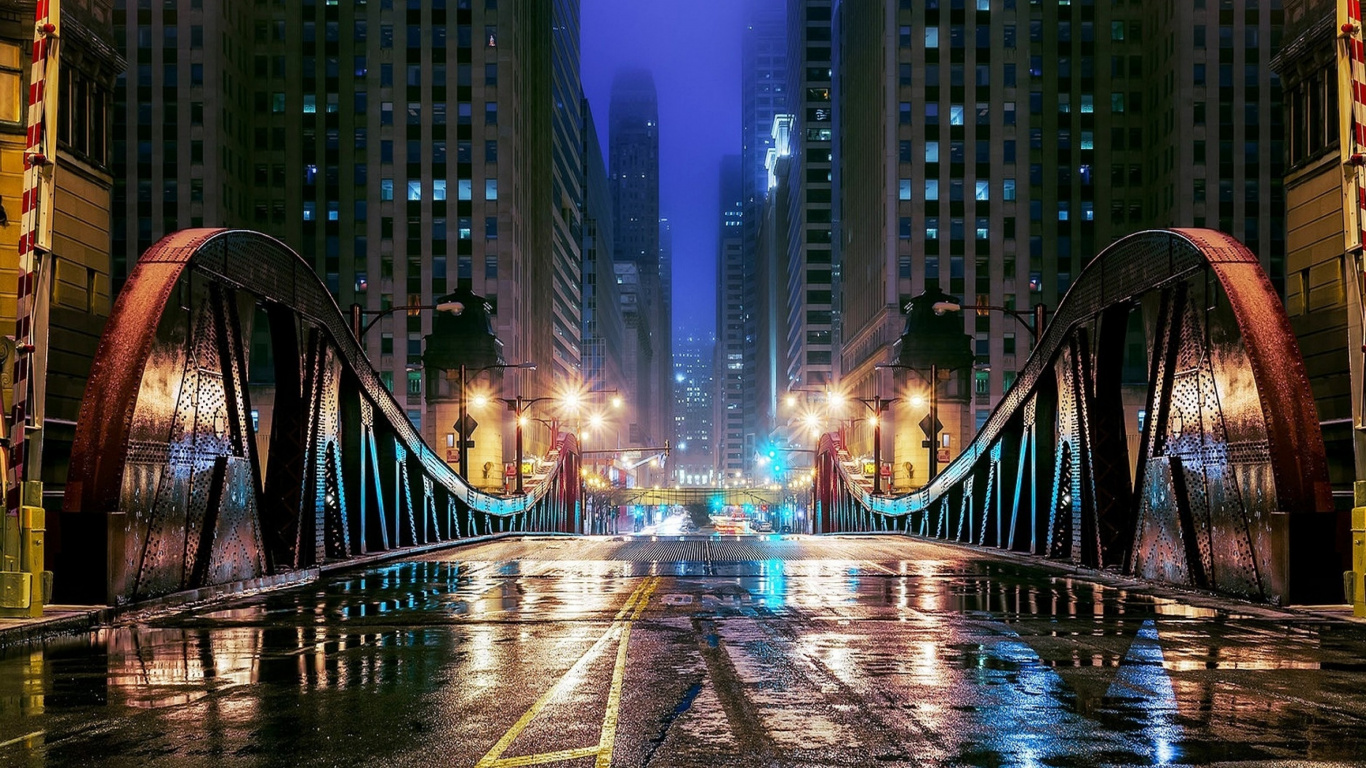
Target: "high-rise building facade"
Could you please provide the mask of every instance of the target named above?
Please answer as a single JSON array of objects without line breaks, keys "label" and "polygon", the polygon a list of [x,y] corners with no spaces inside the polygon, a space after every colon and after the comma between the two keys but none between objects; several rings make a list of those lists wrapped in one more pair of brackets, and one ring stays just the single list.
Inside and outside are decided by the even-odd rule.
[{"label": "high-rise building facade", "polygon": [[713,448],[714,388],[714,341],[712,337],[693,334],[679,336],[675,357],[674,398],[676,405],[671,478],[676,484],[699,486],[714,486],[716,482],[716,469]]},{"label": "high-rise building facade", "polygon": [[[50,237],[38,238],[40,266],[33,288],[31,386],[27,407],[31,420],[26,442],[30,470],[24,479],[41,481],[49,499],[58,504],[67,479],[70,450],[95,349],[111,309],[111,266],[109,254],[112,226],[110,149],[112,92],[127,63],[112,50],[112,0],[67,0],[60,8],[60,65],[47,70],[48,89],[55,88],[55,104],[49,101],[46,119],[56,145],[47,145],[53,178],[49,210],[40,212],[51,216]],[[9,3],[0,12],[0,146],[0,227],[6,234],[0,245],[0,336],[15,336],[17,326],[21,217],[25,208],[25,170],[27,166],[30,79],[35,20],[33,3]],[[4,420],[11,431],[12,391],[4,391]],[[15,365],[15,347],[8,343],[9,367]],[[57,526],[55,515],[49,519],[49,529]]]},{"label": "high-rise building facade", "polygon": [[[558,377],[574,378],[578,361],[578,230],[582,200],[570,178],[578,172],[578,4],[572,0],[464,3],[424,0],[403,3],[335,3],[316,0],[246,4],[217,0],[146,7],[118,0],[113,14],[118,47],[130,58],[130,72],[115,91],[115,268],[123,272],[157,237],[190,226],[247,226],[277,236],[309,261],[343,307],[355,303],[372,316],[394,307],[425,305],[463,285],[490,299],[494,325],[509,362],[536,362],[537,369],[506,374],[501,395],[551,395]],[[424,340],[432,331],[430,311],[383,315],[363,341],[373,362],[422,433],[437,446],[450,441],[450,419],[428,406],[441,399],[453,408],[452,382],[420,371]],[[491,408],[475,416],[482,424],[469,465],[500,464],[512,448],[506,412]],[[527,438],[533,451],[543,447],[548,435],[536,429]]]},{"label": "high-rise building facade", "polygon": [[746,269],[743,229],[743,171],[741,155],[729,155],[722,158],[720,177],[721,222],[717,259],[717,311],[714,362],[715,389],[713,441],[718,477],[732,479],[743,476],[753,467],[754,445],[746,445],[746,392],[750,390],[745,377],[746,339],[745,305]]},{"label": "high-rise building facade", "polygon": [[743,315],[745,343],[743,429],[746,444],[755,448],[766,436],[762,384],[769,382],[760,371],[770,360],[764,359],[765,347],[760,335],[766,330],[760,317],[761,294],[770,287],[762,273],[763,261],[760,233],[768,187],[769,172],[766,161],[774,145],[772,130],[774,116],[785,111],[788,97],[786,83],[788,75],[786,35],[787,21],[785,3],[781,0],[762,0],[750,4],[742,37],[741,60],[741,137],[743,224],[745,261]]},{"label": "high-rise building facade", "polygon": [[635,403],[632,441],[643,446],[654,446],[672,432],[672,423],[662,419],[665,404],[660,401],[661,381],[672,377],[672,367],[659,324],[662,312],[659,234],[659,144],[657,98],[653,77],[648,70],[630,69],[619,72],[613,80],[609,117],[609,159],[613,190],[616,263],[631,266],[636,301],[623,303],[623,314],[628,327],[626,356],[635,361],[635,375],[631,398]]},{"label": "high-rise building facade", "polygon": [[[1228,230],[1255,248],[1275,275],[1281,243],[1278,83],[1266,65],[1271,40],[1279,35],[1282,11],[1272,3],[1032,3],[986,0],[934,4],[841,0],[834,13],[839,65],[835,80],[841,281],[840,365],[844,389],[863,397],[893,397],[907,378],[873,368],[892,359],[907,300],[933,284],[970,304],[1025,310],[1038,302],[1053,308],[1095,254],[1118,237],[1153,226],[1209,226]],[[942,413],[953,456],[985,420],[1028,355],[1032,331],[1006,312],[964,312],[964,330],[974,341],[978,367],[956,374],[940,394],[963,404]],[[914,414],[901,405],[895,412],[903,427],[882,431],[895,434],[894,486],[919,484],[926,460]],[[871,429],[849,433],[852,449],[871,451]]]},{"label": "high-rise building facade", "polygon": [[791,388],[822,388],[834,382],[837,375],[833,351],[837,312],[834,287],[837,279],[832,247],[833,239],[831,164],[831,146],[833,129],[831,0],[790,0],[787,17],[788,108],[792,115],[792,154],[801,158],[789,166],[788,223],[787,345],[788,381]]},{"label": "high-rise building facade", "polygon": [[1366,305],[1359,277],[1366,269],[1362,249],[1362,216],[1357,206],[1364,183],[1363,170],[1349,161],[1364,148],[1356,137],[1351,98],[1351,64],[1339,35],[1343,24],[1351,22],[1344,4],[1330,0],[1287,0],[1285,39],[1272,65],[1284,78],[1285,107],[1287,276],[1284,306],[1298,338],[1318,411],[1337,509],[1362,505],[1353,501],[1355,489],[1366,483],[1366,431],[1361,428],[1366,407],[1366,356],[1360,346]]},{"label": "high-rise building facade", "polygon": [[[629,388],[622,359],[625,331],[621,299],[614,263],[611,187],[600,143],[588,103],[585,99],[582,103],[584,134],[583,153],[584,201],[581,252],[582,306],[581,355],[584,384],[587,390],[615,390],[623,395]],[[613,414],[615,420],[621,414]]]},{"label": "high-rise building facade", "polygon": [[552,240],[554,256],[554,302],[553,349],[556,379],[566,386],[574,386],[583,379],[581,352],[582,215],[584,206],[583,119],[580,57],[579,0],[553,0],[551,64],[552,75],[553,181],[551,210],[553,217]]}]

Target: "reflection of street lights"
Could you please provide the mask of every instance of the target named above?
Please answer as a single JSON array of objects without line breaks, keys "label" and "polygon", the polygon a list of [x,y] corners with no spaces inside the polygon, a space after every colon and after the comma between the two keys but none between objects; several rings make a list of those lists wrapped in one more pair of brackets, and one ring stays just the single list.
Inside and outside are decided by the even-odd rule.
[{"label": "reflection of street lights", "polygon": [[528,370],[536,370],[536,364],[523,362],[514,364],[497,364],[484,366],[467,373],[467,368],[465,364],[461,364],[459,368],[459,416],[454,428],[460,443],[458,453],[459,458],[458,465],[459,473],[462,478],[467,479],[467,448],[468,436],[464,430],[467,414],[466,398],[467,376],[471,374],[476,377],[481,373],[488,370],[510,368]]}]

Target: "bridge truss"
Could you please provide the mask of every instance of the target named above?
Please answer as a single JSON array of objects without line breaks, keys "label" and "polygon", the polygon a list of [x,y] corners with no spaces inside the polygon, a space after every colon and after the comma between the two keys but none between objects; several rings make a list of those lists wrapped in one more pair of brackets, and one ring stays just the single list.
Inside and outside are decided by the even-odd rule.
[{"label": "bridge truss", "polygon": [[[567,434],[553,452],[550,470],[532,479],[524,496],[494,497],[470,486],[425,444],[372,367],[338,306],[309,264],[274,238],[246,230],[196,229],[172,233],[144,253],[119,297],[98,348],[78,423],[61,524],[50,536],[64,599],[119,604],[194,588],[237,582],[410,547],[509,530],[576,532],[580,525],[579,448]],[[254,403],[251,344],[256,321],[267,324],[273,358],[269,403]],[[274,414],[263,458],[252,411],[268,405]]]},{"label": "bridge truss", "polygon": [[[817,459],[815,528],[818,532],[904,530],[915,535],[1025,552],[1046,558],[1271,602],[1341,601],[1346,522],[1333,512],[1322,437],[1302,358],[1280,301],[1254,254],[1231,237],[1207,229],[1144,231],[1115,242],[1095,258],[1070,289],[1019,376],[972,443],[927,486],[905,497],[873,496],[833,434],[822,438]],[[1140,326],[1146,345],[1145,422],[1137,436],[1138,456],[1132,456],[1124,404],[1126,343]]]}]

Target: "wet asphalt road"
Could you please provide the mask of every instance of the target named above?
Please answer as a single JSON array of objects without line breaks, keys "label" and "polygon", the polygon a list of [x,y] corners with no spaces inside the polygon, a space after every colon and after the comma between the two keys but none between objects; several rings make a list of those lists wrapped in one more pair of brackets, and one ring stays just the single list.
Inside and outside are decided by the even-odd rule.
[{"label": "wet asphalt road", "polygon": [[1078,578],[1040,567],[897,537],[769,539],[517,539],[459,548],[407,562],[327,577],[321,583],[0,654],[0,765],[214,766],[219,765],[512,766],[1064,766],[1187,764],[1260,765],[1366,765],[1366,625]]}]

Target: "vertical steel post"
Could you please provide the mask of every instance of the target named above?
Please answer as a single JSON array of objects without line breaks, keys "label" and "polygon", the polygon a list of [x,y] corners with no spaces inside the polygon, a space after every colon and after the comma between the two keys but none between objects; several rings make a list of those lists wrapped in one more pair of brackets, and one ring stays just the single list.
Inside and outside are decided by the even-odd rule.
[{"label": "vertical steel post", "polygon": [[524,495],[523,468],[523,454],[522,397],[518,395],[515,401],[515,439],[516,467],[515,494]]},{"label": "vertical steel post", "polygon": [[459,368],[459,394],[458,398],[459,414],[456,429],[458,457],[458,469],[460,477],[468,483],[467,435],[463,432],[467,414],[466,393],[466,383],[467,367],[463,362]]},{"label": "vertical steel post", "polygon": [[874,444],[873,448],[874,472],[873,495],[881,495],[881,428],[882,400],[878,395],[875,399],[874,418]]},{"label": "vertical steel post", "polygon": [[932,364],[930,368],[930,444],[929,448],[927,484],[933,481],[937,474],[938,468],[937,451],[939,444],[939,424],[937,416],[938,403],[937,399],[938,377],[938,364]]}]

